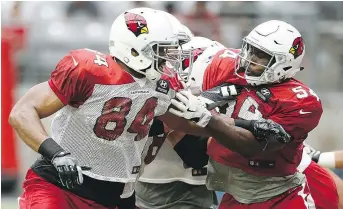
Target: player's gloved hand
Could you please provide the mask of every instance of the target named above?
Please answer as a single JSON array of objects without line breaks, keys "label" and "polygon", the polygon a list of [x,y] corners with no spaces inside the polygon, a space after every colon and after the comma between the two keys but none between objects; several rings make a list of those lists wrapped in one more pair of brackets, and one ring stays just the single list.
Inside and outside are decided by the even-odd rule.
[{"label": "player's gloved hand", "polygon": [[204,127],[207,125],[210,120],[212,116],[212,114],[206,109],[206,105],[199,97],[195,96],[188,90],[180,90],[182,91],[176,93],[176,97],[175,98],[171,100],[171,104],[175,107],[169,108],[169,112],[179,117],[181,117],[195,121],[199,126]]},{"label": "player's gloved hand", "polygon": [[75,185],[81,185],[83,182],[82,168],[78,165],[78,161],[70,155],[72,154],[64,151],[61,151],[55,155],[51,162],[52,162],[58,173],[59,178],[62,185],[70,189],[75,187]]},{"label": "player's gloved hand", "polygon": [[265,139],[269,140],[267,141],[275,140],[282,143],[288,143],[291,141],[291,137],[284,129],[281,125],[269,119],[260,119],[253,122],[253,133],[256,138]]},{"label": "player's gloved hand", "polygon": [[72,157],[70,153],[65,151],[64,149],[51,138],[47,138],[47,139],[43,141],[38,149],[38,153],[39,153],[46,159],[50,161],[57,171],[59,178],[60,183],[67,188],[72,188],[77,185],[81,185],[83,182],[82,170],[91,170],[91,168],[86,166],[79,166],[77,160],[73,157]]},{"label": "player's gloved hand", "polygon": [[216,107],[222,106],[226,104],[228,100],[234,100],[241,92],[243,87],[238,86],[229,84],[223,84],[223,85],[216,87],[213,88],[203,92],[201,92],[200,97],[201,100],[207,105],[207,109],[211,110],[212,109]]},{"label": "player's gloved hand", "polygon": [[269,119],[262,119],[264,118],[257,120],[253,120],[235,119],[235,126],[237,126],[248,130],[253,133],[257,140],[266,140],[269,142],[276,141],[282,143],[289,143],[291,140],[291,136],[285,131],[281,125]]},{"label": "player's gloved hand", "polygon": [[304,144],[304,149],[303,151],[307,153],[311,158],[314,162],[318,163],[319,158],[321,154],[321,152],[316,150],[312,147],[309,145],[305,143]]}]

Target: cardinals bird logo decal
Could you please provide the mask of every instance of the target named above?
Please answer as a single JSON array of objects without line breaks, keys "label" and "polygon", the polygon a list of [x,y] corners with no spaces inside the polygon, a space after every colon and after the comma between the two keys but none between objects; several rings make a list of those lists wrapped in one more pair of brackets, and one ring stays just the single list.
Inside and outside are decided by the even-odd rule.
[{"label": "cardinals bird logo decal", "polygon": [[293,54],[295,60],[298,56],[302,55],[302,54],[304,50],[304,43],[302,37],[297,37],[293,42],[292,46],[289,51],[289,53]]},{"label": "cardinals bird logo decal", "polygon": [[127,12],[123,14],[126,22],[127,28],[134,33],[136,37],[137,37],[142,34],[148,34],[149,32],[146,20],[145,19],[145,18],[140,15],[132,13]]}]

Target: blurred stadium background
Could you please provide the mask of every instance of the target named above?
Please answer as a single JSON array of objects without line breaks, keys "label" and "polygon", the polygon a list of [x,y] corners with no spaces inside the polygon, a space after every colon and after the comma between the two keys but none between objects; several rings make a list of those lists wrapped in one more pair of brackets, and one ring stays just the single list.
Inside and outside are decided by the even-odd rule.
[{"label": "blurred stadium background", "polygon": [[[126,9],[144,6],[165,10],[175,15],[196,34],[217,40],[229,47],[240,47],[242,37],[248,33],[254,26],[268,19],[280,19],[288,22],[295,26],[303,35],[306,44],[305,69],[297,77],[308,84],[320,96],[325,109],[320,124],[309,136],[308,142],[316,148],[324,151],[331,150],[343,149],[342,135],[343,101],[343,28],[343,2],[196,2],[92,2],[45,2],[1,2],[1,25],[2,29],[1,38],[1,83],[2,113],[1,152],[2,208],[7,209],[17,208],[16,198],[21,192],[21,185],[27,169],[36,158],[36,154],[27,147],[21,141],[13,132],[9,126],[7,120],[11,106],[32,86],[47,79],[59,60],[70,50],[80,48],[90,48],[104,52],[108,51],[108,37],[111,24],[115,17]],[[46,118],[43,122],[49,132],[50,118]]]}]

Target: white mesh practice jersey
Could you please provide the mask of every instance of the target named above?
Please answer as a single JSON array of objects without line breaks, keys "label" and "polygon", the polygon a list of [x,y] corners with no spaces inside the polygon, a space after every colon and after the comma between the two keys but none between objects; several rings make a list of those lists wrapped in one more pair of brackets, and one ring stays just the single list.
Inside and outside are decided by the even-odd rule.
[{"label": "white mesh practice jersey", "polygon": [[126,72],[109,56],[90,50],[83,49],[73,51],[63,58],[52,73],[49,82],[50,87],[66,106],[57,113],[52,123],[52,138],[74,157],[78,160],[80,165],[92,167],[91,171],[83,171],[84,174],[95,179],[118,182],[134,182],[140,170],[142,159],[142,154],[148,138],[148,133],[154,117],[162,115],[167,111],[171,98],[175,93],[170,87],[169,81],[162,79],[154,82],[147,80],[136,80]]},{"label": "white mesh practice jersey", "polygon": [[[196,185],[200,185],[205,184],[207,169],[207,167],[200,169],[185,168],[182,160],[174,150],[172,146],[168,142],[162,143],[160,142],[165,140],[164,136],[154,138],[151,146],[151,151],[154,152],[153,157],[147,164],[144,169],[143,175],[138,179],[143,182],[154,183],[166,183],[174,181],[182,181],[189,184]],[[198,49],[194,51],[194,58],[193,69],[190,75],[189,82],[186,84],[193,90],[191,91],[197,92],[197,89],[201,89],[203,81],[203,76],[207,66],[211,63],[213,58],[216,53],[224,48],[224,46],[217,42],[213,40],[213,44],[205,48]]]},{"label": "white mesh practice jersey", "polygon": [[182,160],[174,150],[171,144],[167,141],[165,141],[167,134],[163,134],[159,136],[151,137],[149,139],[153,141],[149,147],[149,150],[145,159],[145,166],[143,174],[140,176],[139,181],[150,183],[169,183],[175,181],[182,181],[189,184],[196,185],[202,185],[206,184],[207,168],[205,167],[201,169],[185,168],[184,164]]}]

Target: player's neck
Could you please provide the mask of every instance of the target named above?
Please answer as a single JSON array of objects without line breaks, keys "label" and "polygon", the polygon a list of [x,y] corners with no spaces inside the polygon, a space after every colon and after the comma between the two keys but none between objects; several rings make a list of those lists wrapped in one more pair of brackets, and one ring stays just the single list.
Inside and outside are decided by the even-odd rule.
[{"label": "player's neck", "polygon": [[126,66],[126,65],[119,60],[115,58],[113,58],[119,65],[123,70],[127,72],[131,75],[136,78],[141,79],[145,77],[145,75],[139,73]]}]

